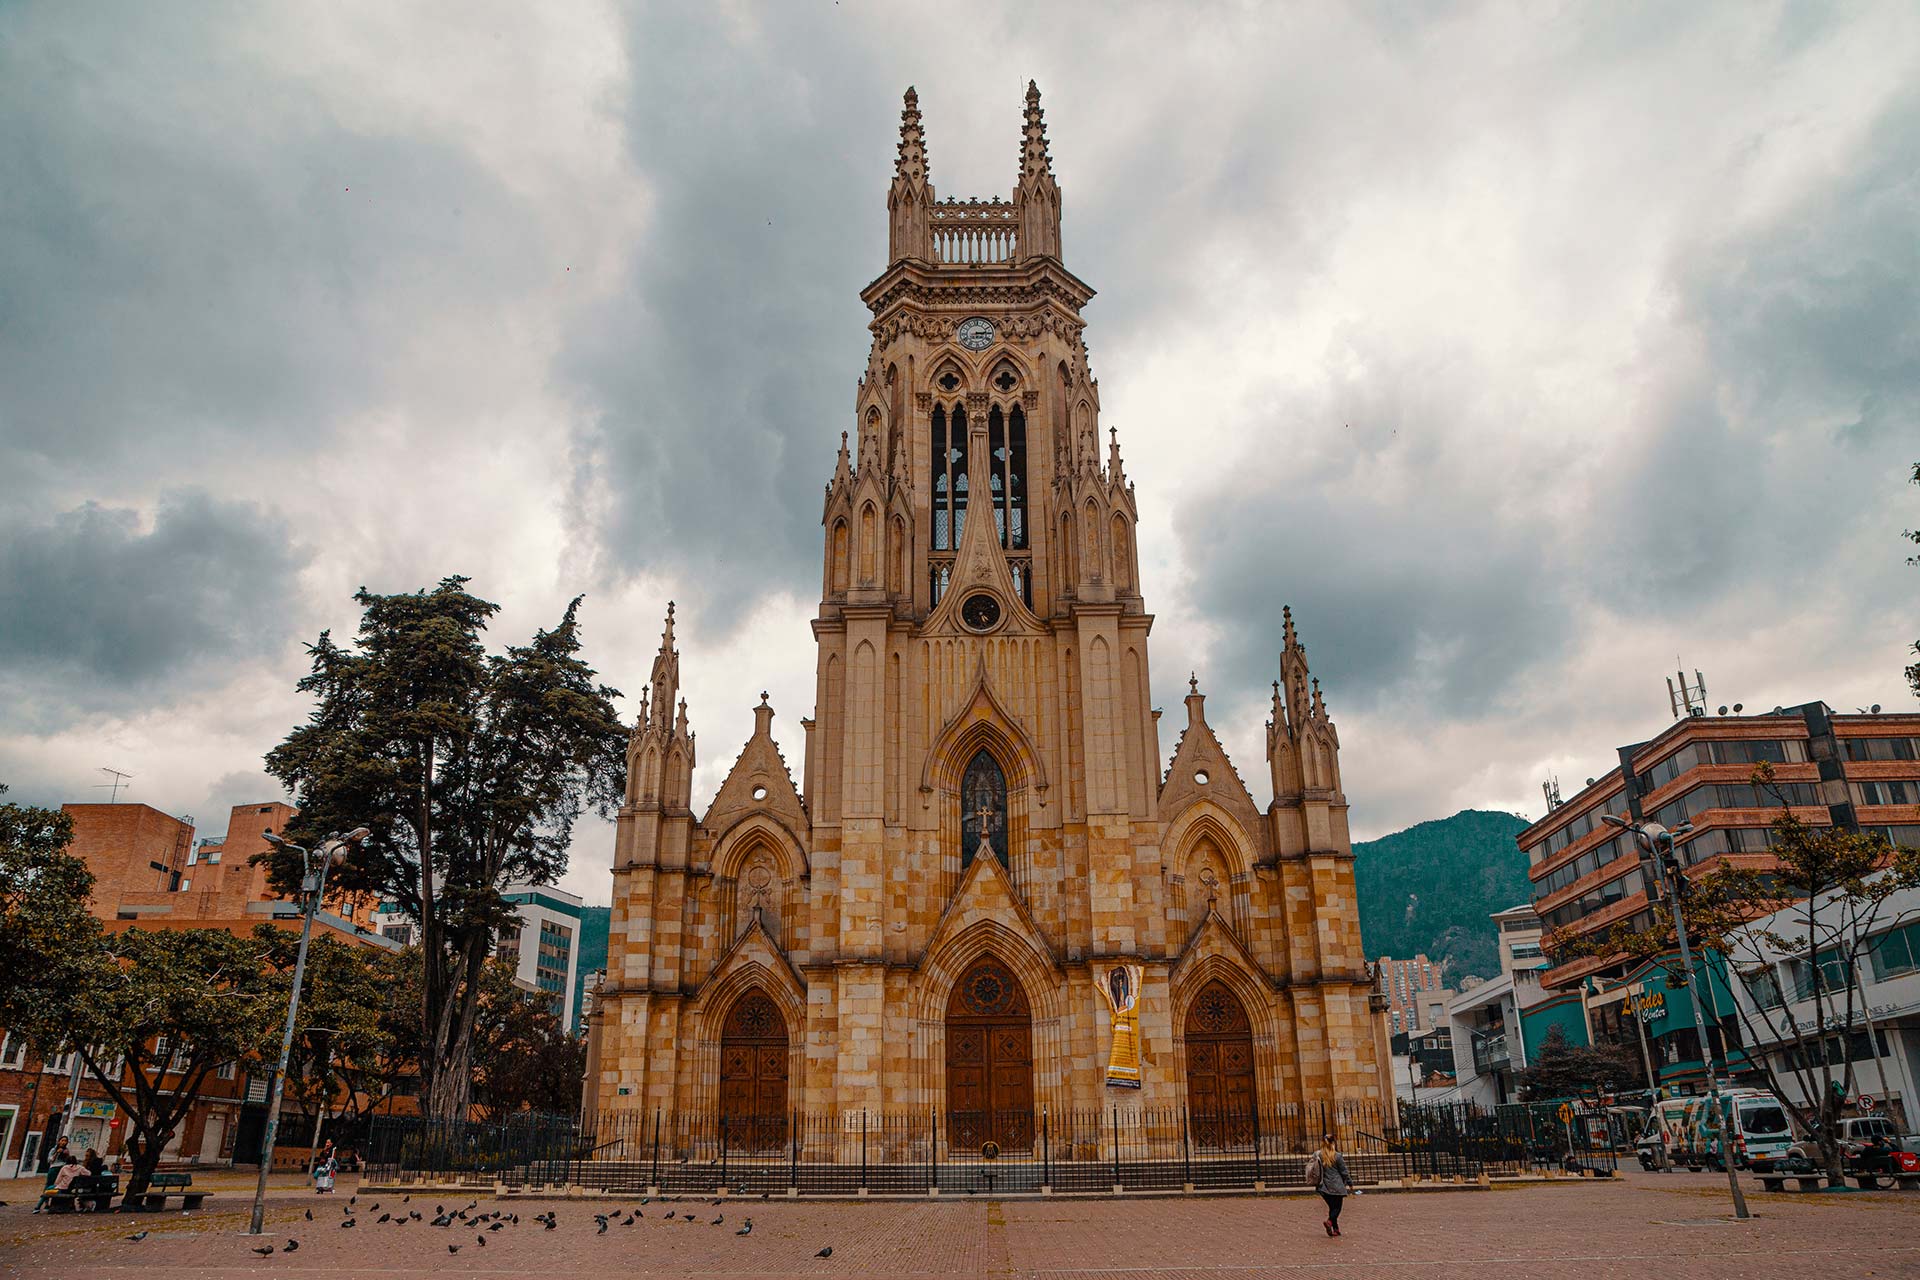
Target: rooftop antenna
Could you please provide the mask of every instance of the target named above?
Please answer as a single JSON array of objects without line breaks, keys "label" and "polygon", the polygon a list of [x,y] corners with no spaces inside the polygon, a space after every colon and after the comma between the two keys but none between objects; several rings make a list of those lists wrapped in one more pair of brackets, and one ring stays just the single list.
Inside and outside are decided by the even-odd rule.
[{"label": "rooftop antenna", "polygon": [[94,785],[94,789],[110,789],[110,803],[117,803],[118,791],[129,784],[134,775],[108,767],[101,767],[99,771],[109,776],[110,782]]},{"label": "rooftop antenna", "polygon": [[[1693,683],[1688,681],[1683,668],[1667,680],[1671,710],[1674,718],[1701,716],[1707,715],[1706,687],[1703,674],[1696,668]],[[1679,682],[1676,688],[1675,679]]]},{"label": "rooftop antenna", "polygon": [[1556,776],[1551,775],[1542,785],[1548,811],[1552,812],[1564,803],[1559,782]]}]

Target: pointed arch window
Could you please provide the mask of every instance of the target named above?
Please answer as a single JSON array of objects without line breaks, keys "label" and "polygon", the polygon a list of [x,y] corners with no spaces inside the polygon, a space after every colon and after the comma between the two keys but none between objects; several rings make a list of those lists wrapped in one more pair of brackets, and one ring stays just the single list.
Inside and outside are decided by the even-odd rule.
[{"label": "pointed arch window", "polygon": [[956,550],[963,531],[968,495],[967,424],[964,408],[955,405],[950,416],[944,406],[933,409],[931,478],[933,517],[931,548],[936,551]]},{"label": "pointed arch window", "polygon": [[971,865],[984,839],[1004,868],[1008,866],[1007,809],[1007,788],[1003,771],[992,755],[984,748],[975,753],[964,772],[961,789],[962,865],[963,870]]}]

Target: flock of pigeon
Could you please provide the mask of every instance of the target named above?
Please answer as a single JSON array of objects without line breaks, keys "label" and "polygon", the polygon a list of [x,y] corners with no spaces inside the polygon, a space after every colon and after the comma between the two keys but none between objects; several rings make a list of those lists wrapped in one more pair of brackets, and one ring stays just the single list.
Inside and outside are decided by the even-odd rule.
[{"label": "flock of pigeon", "polygon": [[[403,1194],[399,1210],[382,1212],[378,1201],[370,1205],[365,1214],[380,1213],[373,1225],[405,1226],[424,1220],[431,1228],[476,1230],[476,1247],[487,1248],[488,1234],[521,1224],[520,1215],[502,1209],[474,1214],[479,1205],[476,1199],[463,1208],[449,1211],[444,1204],[435,1206],[435,1216],[430,1220],[419,1210],[406,1209],[412,1198]],[[613,1224],[628,1227],[645,1218],[644,1208],[653,1202],[644,1196],[637,1207],[627,1211],[623,1220],[620,1210],[592,1215],[597,1226],[596,1235],[605,1235]],[[300,1242],[290,1236],[281,1248],[268,1244],[251,1247],[251,1252],[262,1257],[298,1251]],[[356,1193],[341,1207],[340,1229],[354,1229],[359,1223]],[[699,1213],[668,1210],[658,1221],[696,1223]],[[555,1211],[529,1216],[547,1232],[559,1229]],[[744,1238],[753,1233],[753,1220],[747,1216],[733,1234]],[[832,1258],[833,1246],[826,1246],[813,1255],[817,1258]],[[150,1233],[144,1229],[126,1238],[135,1242],[145,1240]],[[725,1226],[725,1214],[715,1214],[708,1226]],[[448,1242],[448,1254],[457,1254],[463,1245]],[[307,1209],[304,1216],[307,1221],[314,1221],[313,1210]],[[724,1203],[717,1198],[710,1203],[716,1206]]]}]

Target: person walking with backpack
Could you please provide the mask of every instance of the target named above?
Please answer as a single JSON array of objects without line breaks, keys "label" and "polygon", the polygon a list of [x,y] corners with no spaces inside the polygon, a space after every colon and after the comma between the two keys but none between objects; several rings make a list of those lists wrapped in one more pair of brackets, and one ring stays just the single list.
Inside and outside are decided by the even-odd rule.
[{"label": "person walking with backpack", "polygon": [[1339,1220],[1344,1198],[1354,1192],[1351,1177],[1342,1154],[1338,1151],[1333,1134],[1324,1134],[1320,1147],[1308,1161],[1308,1182],[1320,1193],[1329,1213],[1323,1224],[1329,1238],[1341,1236]]}]

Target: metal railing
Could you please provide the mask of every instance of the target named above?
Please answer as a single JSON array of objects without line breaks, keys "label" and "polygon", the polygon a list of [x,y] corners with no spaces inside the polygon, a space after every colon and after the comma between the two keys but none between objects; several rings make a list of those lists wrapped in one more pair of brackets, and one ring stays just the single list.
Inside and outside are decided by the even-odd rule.
[{"label": "metal railing", "polygon": [[1163,1190],[1305,1187],[1307,1159],[1323,1133],[1332,1133],[1361,1185],[1414,1177],[1480,1177],[1568,1167],[1614,1168],[1613,1151],[1592,1140],[1592,1119],[1584,1111],[1565,1123],[1535,1109],[1329,1103],[1218,1113],[1175,1107],[1052,1108],[954,1116],[940,1109],[834,1112],[792,1111],[783,1116],[730,1116],[707,1112],[616,1110],[574,1118],[524,1113],[496,1123],[444,1123],[409,1117],[375,1117],[367,1146],[367,1176],[382,1181],[597,1187],[617,1191],[748,1195],[965,1194]]}]

